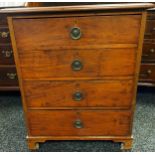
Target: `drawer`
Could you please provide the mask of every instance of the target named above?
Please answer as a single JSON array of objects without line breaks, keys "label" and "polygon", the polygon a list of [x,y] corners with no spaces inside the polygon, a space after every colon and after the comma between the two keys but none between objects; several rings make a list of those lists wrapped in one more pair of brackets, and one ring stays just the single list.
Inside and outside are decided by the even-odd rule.
[{"label": "drawer", "polygon": [[10,37],[10,33],[8,27],[0,27],[0,44],[12,43],[11,42]]},{"label": "drawer", "polygon": [[146,27],[145,34],[151,34],[153,32],[155,25],[155,20],[147,20],[146,23]]},{"label": "drawer", "polygon": [[0,26],[7,26],[8,25],[7,20],[7,15],[5,14],[0,14]]},{"label": "drawer", "polygon": [[148,39],[144,38],[144,44],[155,44],[155,39],[150,39],[152,38]]},{"label": "drawer", "polygon": [[[79,17],[55,18],[49,17],[38,19],[40,18],[22,19],[17,19],[13,21],[16,41],[18,42],[18,48],[20,52],[23,49],[27,51],[31,51],[46,50],[58,49],[63,50],[61,49],[82,48],[101,48],[105,44],[138,44],[139,31],[141,23],[141,15],[116,15],[114,16],[101,16]],[[130,21],[130,24],[127,23]]]},{"label": "drawer", "polygon": [[126,136],[130,135],[131,111],[117,111],[89,110],[57,110],[46,110],[48,111],[42,110],[35,110],[33,111],[29,111],[27,114],[28,120],[28,124],[31,136]]},{"label": "drawer", "polygon": [[155,39],[155,20],[147,20],[145,34],[145,39]]},{"label": "drawer", "polygon": [[149,82],[154,81],[155,81],[155,63],[150,63],[152,64],[148,63],[143,63],[141,64],[140,77],[140,81],[147,81],[145,82],[149,81],[147,82],[151,81]]},{"label": "drawer", "polygon": [[18,86],[18,82],[17,77],[16,68],[14,67],[2,67],[4,68],[0,67],[0,86]]},{"label": "drawer", "polygon": [[153,11],[148,11],[147,18],[147,20],[153,20],[154,19],[155,21],[155,12]]},{"label": "drawer", "polygon": [[155,61],[155,44],[151,43],[144,43],[143,46],[142,60],[143,61]]},{"label": "drawer", "polygon": [[14,63],[13,50],[11,45],[0,45],[0,65],[13,65]]},{"label": "drawer", "polygon": [[61,50],[39,51],[34,52],[30,51],[19,51],[19,57],[22,74],[22,78],[27,79],[35,79],[58,78],[81,77],[95,77],[118,76],[133,76],[135,71],[136,55],[136,49],[107,49],[85,50],[76,50],[72,49],[74,50],[65,50],[59,51]]},{"label": "drawer", "polygon": [[132,103],[133,97],[132,99],[133,93],[133,80],[110,81],[106,80],[102,81],[102,80],[93,80],[88,81],[61,81],[63,82],[57,81],[43,81],[45,82],[37,81],[24,81],[24,90],[27,102],[27,106],[32,108],[35,107],[50,107],[48,108],[57,107],[130,107]]}]

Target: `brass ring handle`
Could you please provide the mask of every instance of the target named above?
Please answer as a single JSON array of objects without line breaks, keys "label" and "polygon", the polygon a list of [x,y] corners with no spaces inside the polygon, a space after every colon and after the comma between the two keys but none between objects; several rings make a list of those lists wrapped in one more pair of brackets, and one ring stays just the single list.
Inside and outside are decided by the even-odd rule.
[{"label": "brass ring handle", "polygon": [[82,92],[78,91],[74,93],[73,96],[73,100],[78,101],[80,101],[84,99],[84,94]]},{"label": "brass ring handle", "polygon": [[153,72],[151,71],[153,70],[149,69],[145,72],[147,73],[144,73],[140,74],[140,77],[147,77]]},{"label": "brass ring handle", "polygon": [[82,121],[80,120],[76,120],[74,123],[74,127],[79,129],[84,127]]},{"label": "brass ring handle", "polygon": [[83,66],[82,62],[79,60],[74,60],[71,65],[72,70],[74,71],[78,71],[82,70]]},{"label": "brass ring handle", "polygon": [[151,48],[150,51],[150,53],[155,53],[155,49]]},{"label": "brass ring handle", "polygon": [[142,57],[148,57],[150,55],[148,54],[152,54],[155,53],[155,49],[151,48],[147,54],[143,54]]},{"label": "brass ring handle", "polygon": [[17,74],[15,73],[7,73],[7,77],[12,80],[14,80],[16,78]]},{"label": "brass ring handle", "polygon": [[7,38],[9,35],[9,31],[5,32],[5,31],[1,32],[0,33],[1,37],[3,38]]},{"label": "brass ring handle", "polygon": [[9,58],[12,56],[13,51],[12,50],[10,51],[4,51],[3,49],[2,53],[4,54],[4,57]]},{"label": "brass ring handle", "polygon": [[72,27],[74,28],[71,28],[70,35],[73,40],[77,40],[81,38],[82,34],[80,28],[76,27]]}]

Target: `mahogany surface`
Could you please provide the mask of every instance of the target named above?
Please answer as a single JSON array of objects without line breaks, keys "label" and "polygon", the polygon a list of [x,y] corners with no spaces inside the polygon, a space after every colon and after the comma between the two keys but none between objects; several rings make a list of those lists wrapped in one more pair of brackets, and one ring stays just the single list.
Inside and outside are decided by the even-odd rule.
[{"label": "mahogany surface", "polygon": [[[64,81],[60,82],[56,81],[39,81],[24,81],[25,87],[25,95],[27,99],[27,101],[28,107],[33,108],[37,108],[42,107],[46,108],[60,107],[58,108],[65,107],[106,107],[115,108],[119,107],[126,108],[124,107],[129,108],[131,105],[132,98],[133,94],[132,89],[133,91],[133,85],[134,81],[132,80],[119,80],[121,81],[115,80],[116,81],[110,80],[89,80],[77,81],[73,80],[75,81]],[[82,92],[83,94],[83,100],[79,101],[74,100],[73,95],[77,92]],[[63,91],[66,90],[68,91]],[[51,92],[53,93],[48,93]]]},{"label": "mahogany surface", "polygon": [[144,37],[143,50],[142,58],[141,69],[139,77],[139,85],[146,86],[155,86],[155,11],[154,9],[150,9],[148,12],[148,14],[146,24],[146,29]]},{"label": "mahogany surface", "polygon": [[[115,111],[109,110],[111,111],[97,110],[65,110],[61,112],[58,110],[45,111],[43,110],[36,110],[28,112],[28,117],[30,129],[30,134],[34,136],[64,136],[72,136],[76,135],[77,136],[107,136],[111,135],[116,136],[126,136],[131,134],[130,132],[131,112],[129,111]],[[75,128],[75,123],[78,119],[79,120],[81,121],[83,126],[82,128]]]},{"label": "mahogany surface", "polygon": [[13,55],[13,51],[10,36],[10,32],[8,26],[7,18],[7,14],[0,13],[0,91],[19,91],[19,86],[18,81],[15,64]]},{"label": "mahogany surface", "polygon": [[6,67],[8,66],[4,67],[0,67],[0,84],[2,87],[7,86],[5,87],[12,86],[17,86],[18,84],[18,80],[16,79],[18,79],[16,71],[16,68],[13,66]]},{"label": "mahogany surface", "polygon": [[142,62],[141,67],[139,78],[140,78],[139,81],[151,82],[155,82],[155,63],[143,63]]},{"label": "mahogany surface", "polygon": [[[100,77],[104,78],[108,76],[132,76],[136,73],[135,72],[136,48],[129,48],[131,49],[125,48],[113,49],[107,48],[109,49],[102,48],[101,49],[99,45],[96,49],[92,49],[88,50],[86,49],[80,50],[82,49],[77,49],[63,50],[65,49],[60,50],[56,50],[52,48],[52,46],[45,50],[38,47],[39,49],[38,51],[33,49],[25,50],[29,52],[25,52],[23,51],[19,47],[20,50],[19,54],[22,74],[22,78],[25,79],[34,79],[57,78],[90,77],[94,77],[98,78]],[[79,60],[83,65],[82,69],[79,71],[74,71],[72,68],[72,64],[75,60]],[[19,40],[20,45],[22,45],[22,42],[21,44]],[[57,46],[60,47],[62,46]],[[52,50],[49,49],[51,48]]]}]

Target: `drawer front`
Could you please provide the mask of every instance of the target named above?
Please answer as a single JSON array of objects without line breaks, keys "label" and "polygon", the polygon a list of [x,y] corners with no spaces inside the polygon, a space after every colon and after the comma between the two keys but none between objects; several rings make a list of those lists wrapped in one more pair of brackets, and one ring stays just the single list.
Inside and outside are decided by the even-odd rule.
[{"label": "drawer front", "polygon": [[8,27],[0,27],[0,42],[1,44],[10,43],[11,42],[10,37],[10,33]]},{"label": "drawer front", "polygon": [[14,67],[4,67],[2,68],[1,66],[0,71],[0,86],[18,86],[18,81],[17,77],[16,68]]},{"label": "drawer front", "polygon": [[151,43],[144,43],[143,46],[142,60],[143,61],[155,61],[155,44]]},{"label": "drawer front", "polygon": [[[30,19],[17,19],[13,21],[16,40],[18,43],[18,48],[20,52],[23,49],[29,51],[45,50],[58,49],[63,50],[61,49],[80,48],[100,48],[104,44],[137,44],[138,42],[139,31],[141,23],[141,15],[119,15],[114,16],[101,16],[79,17],[58,18],[54,18]],[[129,22],[130,20],[130,24],[128,24]]]},{"label": "drawer front", "polygon": [[36,110],[37,111],[30,111],[27,113],[28,119],[28,124],[30,131],[30,135],[35,136],[125,136],[130,135],[131,112],[129,111],[113,111],[91,110],[81,110],[77,111],[73,110],[54,110],[50,111],[50,110],[45,111],[41,110],[40,111]]},{"label": "drawer front", "polygon": [[155,39],[151,39],[150,37],[150,39],[144,38],[144,44],[155,44]]},{"label": "drawer front", "polygon": [[136,49],[108,49],[86,50],[76,50],[72,49],[74,50],[67,50],[59,51],[61,50],[40,51],[32,52],[28,51],[24,52],[19,51],[19,55],[20,63],[22,74],[22,78],[27,79],[57,78],[72,77],[95,77],[118,76],[133,76],[135,71],[136,53]]},{"label": "drawer front", "polygon": [[0,14],[0,26],[7,26],[8,25],[7,20],[7,15],[5,14]]},{"label": "drawer front", "polygon": [[153,20],[154,19],[155,21],[155,15],[154,11],[148,11],[147,20]]},{"label": "drawer front", "polygon": [[50,81],[49,82],[45,81],[44,82],[38,81],[24,81],[24,90],[27,102],[27,106],[32,108],[35,107],[89,107],[130,107],[132,103],[133,89],[133,80],[110,81],[106,80],[102,81],[103,80],[94,80],[92,81],[66,81],[62,82]]},{"label": "drawer front", "polygon": [[13,50],[11,45],[0,45],[0,65],[13,65],[14,63]]},{"label": "drawer front", "polygon": [[151,64],[147,63],[149,64],[145,63],[147,64],[143,63],[145,64],[141,64],[140,77],[140,81],[144,81],[148,82],[146,81],[150,82],[148,81],[152,82],[150,81],[155,81],[155,63],[153,64],[154,63]]},{"label": "drawer front", "polygon": [[145,34],[145,39],[155,39],[155,20],[147,20]]}]

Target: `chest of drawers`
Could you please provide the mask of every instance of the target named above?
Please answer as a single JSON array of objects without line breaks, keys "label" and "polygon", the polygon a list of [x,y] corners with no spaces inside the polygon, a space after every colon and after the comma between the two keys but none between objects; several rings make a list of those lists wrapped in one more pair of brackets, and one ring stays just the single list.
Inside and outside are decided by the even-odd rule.
[{"label": "chest of drawers", "polygon": [[[135,103],[136,92],[139,70],[144,32],[145,28],[146,14],[145,9],[153,6],[147,2],[147,4],[105,5],[94,5],[62,7],[53,7],[10,10],[5,10],[10,13],[8,19],[9,25],[19,80],[23,103],[28,134],[27,140],[30,149],[36,149],[38,142],[44,142],[47,140],[111,140],[115,142],[123,142],[123,149],[130,149],[132,141],[132,126]],[[16,17],[12,14],[16,12]]]},{"label": "chest of drawers", "polygon": [[146,25],[146,29],[144,37],[143,49],[142,60],[140,73],[139,80],[139,85],[146,86],[155,86],[155,9],[149,9],[148,12],[147,20]]},{"label": "chest of drawers", "polygon": [[10,38],[10,34],[7,21],[7,15],[5,14],[0,14],[0,91],[3,90],[1,91],[8,90],[6,91],[15,90],[19,90],[18,84],[18,80],[15,66],[13,54],[13,51]]}]

